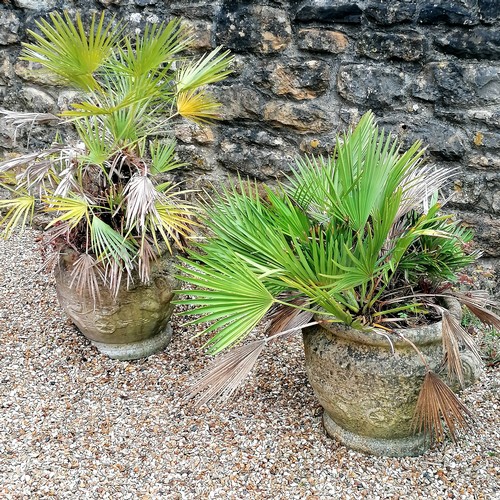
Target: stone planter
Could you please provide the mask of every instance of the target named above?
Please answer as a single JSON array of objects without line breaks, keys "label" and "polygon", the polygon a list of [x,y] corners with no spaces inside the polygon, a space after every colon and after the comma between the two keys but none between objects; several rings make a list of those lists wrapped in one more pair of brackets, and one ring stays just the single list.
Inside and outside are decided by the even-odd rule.
[{"label": "stone planter", "polygon": [[172,333],[169,321],[174,307],[171,303],[177,283],[174,277],[173,258],[168,255],[153,262],[150,285],[133,284],[127,289],[125,278],[115,299],[106,287],[101,287],[100,300],[95,302],[89,294],[80,294],[71,286],[71,267],[75,257],[73,252],[69,251],[61,256],[59,263],[54,272],[58,299],[62,308],[81,332],[102,353],[114,359],[127,360],[144,358],[165,348],[171,340]]},{"label": "stone planter", "polygon": [[[386,337],[370,332],[361,332],[339,324],[331,324],[327,326],[313,326],[303,330],[307,374],[311,385],[324,410],[323,421],[327,433],[352,449],[371,454],[385,456],[414,456],[424,453],[430,444],[423,434],[414,434],[411,425],[419,393],[426,370],[411,345],[391,334],[395,354],[391,352],[391,347]],[[404,335],[420,349],[433,370],[439,372],[443,357],[441,327],[441,321],[422,327],[404,330]],[[469,356],[464,363],[466,382],[468,386],[478,378],[482,368]]]}]

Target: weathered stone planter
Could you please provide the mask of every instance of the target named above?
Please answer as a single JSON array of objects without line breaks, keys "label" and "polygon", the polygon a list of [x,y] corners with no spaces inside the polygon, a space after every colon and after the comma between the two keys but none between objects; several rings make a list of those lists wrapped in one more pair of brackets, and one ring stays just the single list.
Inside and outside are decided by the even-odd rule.
[{"label": "weathered stone planter", "polygon": [[[425,372],[422,362],[409,344],[396,336],[390,335],[395,352],[391,352],[391,346],[386,337],[372,332],[361,332],[339,324],[330,324],[326,326],[317,325],[303,330],[307,375],[315,393],[324,409],[323,420],[327,433],[352,449],[376,455],[389,456],[412,456],[424,453],[430,444],[423,434],[414,434],[411,424]],[[443,359],[441,327],[441,321],[417,328],[402,330],[403,334],[419,348],[433,370],[438,371]],[[467,364],[464,369],[469,386],[479,375],[481,367]]]},{"label": "weathered stone planter", "polygon": [[126,360],[144,358],[165,348],[171,340],[172,333],[169,321],[174,307],[171,302],[177,282],[173,276],[173,259],[169,256],[161,258],[153,264],[150,285],[133,284],[127,289],[125,279],[115,299],[106,287],[100,288],[100,300],[95,303],[89,294],[81,295],[71,286],[71,268],[75,254],[70,251],[61,256],[59,263],[54,272],[57,294],[60,305],[76,326],[97,348],[100,352],[114,359]]}]

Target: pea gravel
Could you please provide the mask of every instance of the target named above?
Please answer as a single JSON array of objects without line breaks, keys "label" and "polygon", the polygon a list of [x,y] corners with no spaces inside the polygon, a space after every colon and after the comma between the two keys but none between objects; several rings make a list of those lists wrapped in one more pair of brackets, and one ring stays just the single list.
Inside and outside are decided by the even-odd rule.
[{"label": "pea gravel", "polygon": [[253,377],[233,400],[223,407],[196,408],[181,397],[210,360],[200,352],[201,339],[192,340],[192,333],[174,320],[174,338],[167,350],[146,360],[127,362],[113,361],[99,354],[59,311],[51,276],[36,272],[41,262],[32,230],[0,243],[0,499],[33,499],[54,497],[60,499],[197,499],[202,498],[227,499],[420,499],[425,498],[500,499],[499,472],[499,369],[489,368],[481,382],[466,391],[463,398],[477,416],[477,426],[455,444],[446,441],[421,457],[399,459],[370,457],[346,449],[327,437],[322,429],[320,408],[305,377],[299,336],[266,351]]}]

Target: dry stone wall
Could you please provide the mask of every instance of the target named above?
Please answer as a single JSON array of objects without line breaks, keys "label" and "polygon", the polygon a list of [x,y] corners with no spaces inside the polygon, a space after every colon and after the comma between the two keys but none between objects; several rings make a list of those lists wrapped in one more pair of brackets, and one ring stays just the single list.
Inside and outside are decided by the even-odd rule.
[{"label": "dry stone wall", "polygon": [[[500,263],[500,3],[496,0],[367,0],[257,1],[229,0],[201,1],[121,0],[80,1],[38,0],[4,0],[0,8],[0,106],[11,109],[55,112],[66,107],[73,91],[58,86],[50,77],[18,59],[21,41],[26,40],[26,29],[34,28],[34,20],[56,9],[79,10],[86,14],[104,9],[128,20],[130,30],[140,29],[145,23],[166,20],[178,15],[196,30],[193,51],[203,51],[222,44],[235,54],[234,74],[214,90],[224,104],[221,122],[207,130],[185,123],[175,126],[180,155],[193,166],[183,174],[192,185],[201,186],[236,172],[262,180],[281,179],[297,154],[331,152],[337,132],[356,120],[365,110],[372,109],[384,127],[403,138],[405,145],[420,137],[428,145],[429,159],[442,169],[457,169],[453,189],[456,195],[447,207],[459,213],[464,222],[474,228],[484,253],[484,274],[498,288]],[[52,140],[57,129],[40,127],[28,131],[0,125],[0,156],[20,147],[38,147]]]}]

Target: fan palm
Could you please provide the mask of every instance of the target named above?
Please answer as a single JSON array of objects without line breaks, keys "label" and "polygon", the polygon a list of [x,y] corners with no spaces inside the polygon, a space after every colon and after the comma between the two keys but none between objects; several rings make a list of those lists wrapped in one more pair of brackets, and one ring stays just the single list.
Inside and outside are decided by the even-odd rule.
[{"label": "fan palm", "polygon": [[[212,334],[206,345],[213,355],[240,342],[260,323],[268,321],[267,337],[238,349],[242,356],[232,353],[222,358],[196,388],[195,393],[207,391],[200,401],[232,393],[235,387],[252,368],[263,345],[316,321],[343,323],[355,329],[369,329],[389,335],[394,327],[403,327],[418,316],[423,321],[437,310],[445,314],[437,299],[451,293],[448,283],[456,279],[457,273],[478,256],[465,250],[473,234],[439,211],[440,206],[435,193],[449,176],[423,164],[424,149],[418,141],[404,153],[400,152],[398,141],[377,128],[372,112],[365,114],[355,128],[337,139],[336,149],[330,157],[308,157],[297,160],[287,183],[276,190],[266,188],[262,197],[258,186],[242,180],[205,202],[203,219],[212,232],[184,261],[182,279],[191,285],[188,298],[178,301],[190,306],[183,315],[196,315],[191,324],[209,323],[202,334]],[[448,342],[446,354],[450,371],[462,379],[458,348],[453,350]],[[482,318],[499,325],[500,317],[480,306]],[[444,411],[462,409],[458,404],[451,408],[448,400],[457,400],[451,391],[442,400]],[[448,322],[450,335],[462,342],[464,334]],[[417,421],[428,427],[428,420],[418,414]],[[426,395],[432,385],[429,376],[425,385]],[[426,397],[418,409],[425,409]]]},{"label": "fan palm", "polygon": [[[160,134],[166,137],[174,120],[184,117],[196,122],[204,122],[217,118],[218,103],[208,93],[207,86],[225,78],[230,72],[231,57],[219,47],[207,55],[193,60],[180,54],[189,46],[190,36],[179,20],[146,26],[142,32],[134,36],[126,35],[126,25],[113,19],[106,21],[104,14],[92,17],[89,29],[85,29],[80,15],[73,21],[69,14],[50,13],[50,19],[37,22],[38,32],[30,32],[35,42],[25,44],[21,58],[41,65],[60,77],[62,81],[82,91],[81,99],[60,117],[43,115],[40,120],[67,120],[73,124],[82,143],[74,145],[55,145],[47,150],[18,157],[0,164],[0,181],[12,194],[10,199],[0,201],[0,209],[5,209],[3,235],[8,236],[15,228],[29,223],[36,208],[41,207],[53,217],[44,236],[48,244],[57,253],[62,246],[70,245],[80,256],[75,272],[79,275],[75,282],[95,294],[96,278],[100,277],[117,292],[123,272],[130,276],[137,270],[142,281],[148,282],[151,261],[166,247],[171,250],[174,243],[180,248],[192,231],[194,207],[184,199],[187,192],[165,179],[164,174],[183,165],[175,159],[175,143],[173,139],[154,139]],[[23,114],[4,111],[6,118],[19,124],[37,121],[31,114],[23,121]]]}]

